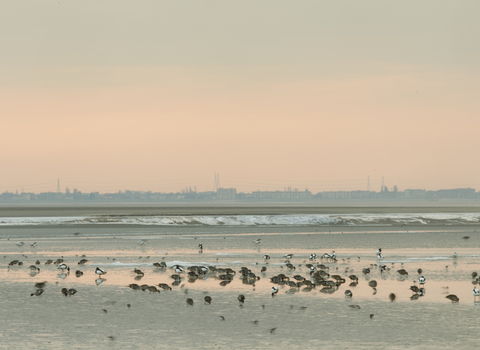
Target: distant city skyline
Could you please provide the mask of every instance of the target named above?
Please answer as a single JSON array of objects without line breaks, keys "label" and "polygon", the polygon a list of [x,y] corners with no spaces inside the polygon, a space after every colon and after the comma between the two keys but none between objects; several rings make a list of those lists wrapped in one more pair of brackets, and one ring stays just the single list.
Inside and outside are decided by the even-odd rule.
[{"label": "distant city skyline", "polygon": [[[143,187],[142,189],[131,187],[122,187],[114,183],[107,185],[105,190],[99,190],[99,188],[105,188],[105,184],[79,182],[78,184],[72,183],[64,184],[59,177],[56,181],[47,183],[29,184],[20,186],[0,187],[0,192],[26,193],[58,192],[60,193],[71,192],[75,189],[85,193],[95,192],[104,193],[115,193],[121,191],[174,193],[191,192],[214,192],[218,189],[234,188],[239,192],[250,193],[256,191],[303,191],[307,190],[313,193],[335,191],[361,191],[382,192],[383,187],[390,191],[396,190],[401,191],[417,189],[432,191],[461,188],[476,188],[473,186],[468,186],[442,187],[438,188],[430,187],[425,188],[419,187],[403,187],[396,184],[390,185],[383,177],[378,181],[367,178],[363,187],[356,187],[352,184],[344,187],[339,183],[326,185],[320,181],[314,182],[298,182],[304,186],[278,185],[282,180],[268,184],[268,181],[258,180],[258,186],[251,185],[257,181],[250,178],[247,186],[236,186],[233,179],[229,181],[224,186],[219,173],[215,173],[212,179],[210,186],[206,185],[203,189],[201,186],[193,185],[181,186],[168,184],[162,188],[161,183],[154,187]],[[237,181],[237,183],[242,183],[242,181]],[[305,184],[311,185],[306,187]]]}]

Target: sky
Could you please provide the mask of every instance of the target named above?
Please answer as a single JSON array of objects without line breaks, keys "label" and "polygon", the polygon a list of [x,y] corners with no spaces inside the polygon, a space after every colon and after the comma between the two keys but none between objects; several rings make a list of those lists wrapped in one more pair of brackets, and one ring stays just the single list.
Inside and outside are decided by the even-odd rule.
[{"label": "sky", "polygon": [[27,192],[56,191],[58,178],[63,192],[66,187],[83,191],[115,192],[125,190],[176,192],[190,186],[200,191],[213,190],[215,172],[220,173],[220,186],[246,192],[254,190],[283,190],[288,186],[312,192],[338,190],[366,190],[369,177],[372,190],[380,191],[383,176],[386,187],[398,186],[399,190],[418,188],[429,190],[472,187],[480,191],[480,26],[478,1],[401,0],[387,1],[233,1],[218,0],[132,1],[115,0],[51,1],[16,0],[3,4],[0,19],[0,192],[20,190]]}]

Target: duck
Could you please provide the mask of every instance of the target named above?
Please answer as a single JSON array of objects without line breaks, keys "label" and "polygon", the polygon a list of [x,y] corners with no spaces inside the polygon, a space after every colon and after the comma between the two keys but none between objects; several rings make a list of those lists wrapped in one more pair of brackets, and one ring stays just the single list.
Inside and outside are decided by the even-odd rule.
[{"label": "duck", "polygon": [[396,295],[394,293],[390,293],[389,296],[389,300],[392,302],[396,300]]},{"label": "duck", "polygon": [[189,298],[187,299],[186,300],[187,306],[193,306],[193,299]]},{"label": "duck", "polygon": [[353,294],[350,290],[346,290],[344,293],[346,297],[350,297],[350,299],[353,295]]},{"label": "duck", "polygon": [[82,276],[83,274],[83,272],[79,270],[78,269],[75,273],[75,275],[77,278]]},{"label": "duck", "polygon": [[107,273],[106,271],[98,267],[96,267],[95,273],[98,275],[103,275]]},{"label": "duck", "polygon": [[212,301],[212,297],[208,296],[205,296],[204,298],[205,304],[209,304],[210,305]]},{"label": "duck", "polygon": [[240,294],[237,299],[238,299],[239,302],[243,304],[245,300],[245,296],[242,294]]}]

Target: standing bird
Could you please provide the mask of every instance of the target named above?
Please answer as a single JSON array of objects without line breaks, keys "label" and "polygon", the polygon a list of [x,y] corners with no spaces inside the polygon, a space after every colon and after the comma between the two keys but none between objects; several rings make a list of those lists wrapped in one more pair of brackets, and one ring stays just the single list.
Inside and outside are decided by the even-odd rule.
[{"label": "standing bird", "polygon": [[473,290],[472,295],[473,293],[474,299],[475,300],[476,300],[478,296],[479,298],[480,294],[480,289],[479,289],[475,287]]},{"label": "standing bird", "polygon": [[96,274],[99,275],[103,275],[107,273],[106,271],[98,267],[97,267],[95,271]]},{"label": "standing bird", "polygon": [[199,244],[198,247],[199,253],[203,253],[203,244]]},{"label": "standing bird", "polygon": [[271,288],[271,292],[272,298],[277,294],[279,290],[277,286],[276,288],[275,286]]},{"label": "standing bird", "polygon": [[426,283],[426,280],[424,276],[421,276],[418,281],[418,283],[422,285]]},{"label": "standing bird", "polygon": [[178,266],[175,267],[175,272],[178,273],[185,273],[185,271],[182,267]]},{"label": "standing bird", "polygon": [[58,269],[65,270],[65,269],[69,270],[68,266],[66,264],[62,263],[58,265],[57,268]]},{"label": "standing bird", "polygon": [[245,296],[242,294],[240,294],[237,299],[238,299],[239,302],[243,304],[245,300]]},{"label": "standing bird", "polygon": [[379,248],[376,253],[377,257],[377,258],[382,259],[384,258],[382,254],[382,250],[383,249]]}]

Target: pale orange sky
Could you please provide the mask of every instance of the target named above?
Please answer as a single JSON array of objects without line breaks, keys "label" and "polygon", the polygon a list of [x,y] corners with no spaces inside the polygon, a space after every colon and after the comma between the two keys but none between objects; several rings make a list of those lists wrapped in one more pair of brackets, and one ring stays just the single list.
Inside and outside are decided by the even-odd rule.
[{"label": "pale orange sky", "polygon": [[369,175],[372,190],[380,190],[382,175],[388,187],[432,189],[470,187],[480,190],[479,139],[480,79],[479,3],[471,1],[446,2],[380,1],[353,2],[223,1],[107,1],[59,2],[15,1],[0,13],[0,163],[0,191],[55,191],[58,177],[63,188],[105,192],[124,190],[178,191],[190,185],[202,191],[212,189],[214,171],[219,172],[221,187],[235,187],[240,191],[283,189],[287,186],[314,191],[366,189]]}]

